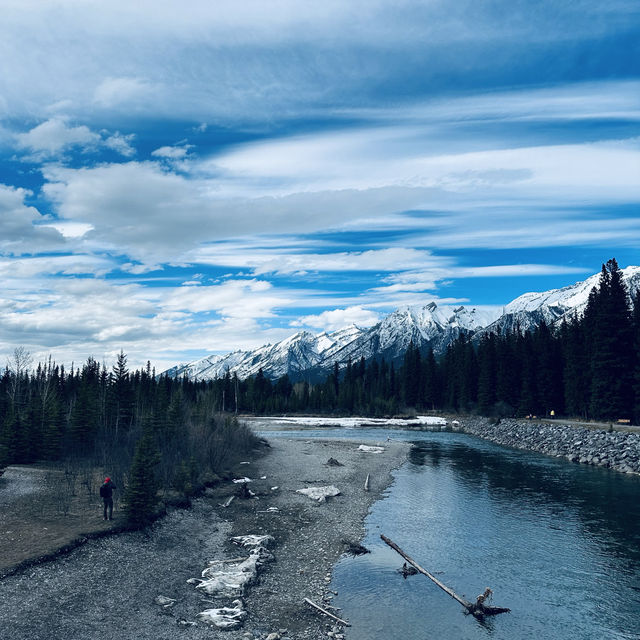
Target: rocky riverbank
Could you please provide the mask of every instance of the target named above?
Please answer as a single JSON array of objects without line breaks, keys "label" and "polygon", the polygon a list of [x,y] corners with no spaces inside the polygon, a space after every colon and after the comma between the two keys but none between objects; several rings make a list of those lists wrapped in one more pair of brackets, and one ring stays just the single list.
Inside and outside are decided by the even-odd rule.
[{"label": "rocky riverbank", "polygon": [[511,419],[502,419],[498,424],[485,418],[465,418],[458,420],[454,427],[467,433],[490,441],[500,445],[537,452],[556,457],[562,457],[573,462],[609,468],[624,473],[640,473],[640,434],[627,432],[590,429],[569,425],[542,423]]},{"label": "rocky riverbank", "polygon": [[[328,609],[334,595],[329,590],[332,567],[352,542],[360,540],[364,532],[363,521],[371,505],[391,481],[391,471],[405,461],[410,445],[396,442],[383,442],[379,452],[359,449],[360,441],[317,440],[273,438],[268,454],[241,464],[236,478],[210,490],[187,510],[174,510],[146,531],[130,532],[92,541],[62,557],[18,572],[0,580],[0,637],[15,640],[49,639],[106,640],[117,638],[143,640],[215,639],[236,640],[260,639],[307,640],[325,637],[341,638],[342,627],[305,603],[305,597]],[[237,536],[270,536],[255,563],[246,544],[238,545]],[[242,623],[226,631],[210,624],[223,608]],[[299,489],[335,487],[339,494],[319,502]],[[251,568],[251,580],[239,574]],[[368,474],[370,491],[363,487]],[[217,591],[216,579],[225,587]]]}]

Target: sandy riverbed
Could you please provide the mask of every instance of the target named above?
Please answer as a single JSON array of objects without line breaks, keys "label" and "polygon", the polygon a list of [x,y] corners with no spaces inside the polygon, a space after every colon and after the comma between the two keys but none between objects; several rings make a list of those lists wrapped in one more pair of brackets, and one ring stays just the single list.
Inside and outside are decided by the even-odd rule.
[{"label": "sandy riverbed", "polygon": [[[358,452],[359,442],[273,438],[268,454],[238,468],[257,497],[243,500],[236,498],[227,509],[220,506],[239,486],[229,482],[196,501],[190,510],[175,510],[146,532],[128,533],[93,541],[58,559],[22,571],[0,581],[0,637],[30,640],[139,638],[151,640],[189,638],[265,638],[274,632],[285,638],[318,638],[339,630],[329,620],[304,603],[305,596],[321,604],[330,604],[332,594],[327,592],[330,570],[345,549],[343,540],[359,540],[363,533],[363,520],[373,502],[391,482],[391,471],[405,460],[409,445],[397,442],[383,443],[384,453]],[[228,541],[232,535],[269,534],[275,539],[271,550],[275,558],[261,569],[256,583],[250,586],[243,602],[248,614],[242,629],[221,632],[198,621],[197,614],[207,608],[229,605],[231,598],[211,599],[186,581],[199,576],[210,560],[232,558],[242,554]],[[334,484],[340,491],[340,495],[318,504],[295,490]],[[166,609],[154,602],[159,595],[174,599],[176,604]],[[371,491],[364,492],[366,474],[371,474]],[[339,461],[343,466],[326,465],[330,457]],[[183,624],[197,621],[197,626]]]}]

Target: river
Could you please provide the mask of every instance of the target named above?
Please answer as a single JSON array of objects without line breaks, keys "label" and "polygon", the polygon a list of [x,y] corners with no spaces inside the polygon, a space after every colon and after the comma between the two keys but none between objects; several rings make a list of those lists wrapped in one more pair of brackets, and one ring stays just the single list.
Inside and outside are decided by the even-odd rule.
[{"label": "river", "polygon": [[[640,638],[640,478],[522,451],[506,449],[461,433],[366,429],[322,428],[267,433],[269,437],[289,436],[357,438],[364,442],[400,439],[415,443],[408,461],[394,473],[394,482],[368,515],[363,543],[372,553],[356,557],[343,557],[335,567],[331,588],[339,593],[332,602],[353,625],[345,634],[349,640],[479,639],[512,640],[532,638],[584,640]],[[481,622],[463,612],[463,608],[421,574],[404,579],[398,571],[404,560],[380,540],[381,532],[394,541],[419,564],[471,601],[489,585],[494,591],[493,605],[509,607],[512,611]]]}]

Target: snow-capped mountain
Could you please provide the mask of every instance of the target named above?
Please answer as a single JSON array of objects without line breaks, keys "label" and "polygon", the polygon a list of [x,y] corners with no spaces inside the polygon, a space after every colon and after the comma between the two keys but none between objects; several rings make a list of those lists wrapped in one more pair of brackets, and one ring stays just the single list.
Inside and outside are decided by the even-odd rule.
[{"label": "snow-capped mountain", "polygon": [[275,379],[287,373],[292,380],[324,378],[336,361],[342,366],[350,360],[357,362],[362,356],[367,360],[376,355],[392,360],[401,357],[411,341],[422,349],[430,345],[437,354],[441,353],[451,341],[462,333],[472,333],[491,322],[497,314],[473,308],[438,307],[434,302],[424,306],[400,308],[384,318],[379,324],[365,330],[354,325],[330,333],[325,332],[315,335],[305,331],[301,331],[278,343],[264,346],[252,351],[236,351],[223,356],[213,355],[191,363],[176,366],[165,373],[177,377],[184,375],[196,380],[223,377],[227,371],[238,374],[239,379],[254,375],[261,369],[265,376]]},{"label": "snow-capped mountain", "polygon": [[177,377],[187,375],[190,379],[202,380],[225,376],[227,372],[236,373],[239,378],[245,378],[257,374],[261,368],[265,375],[275,379],[287,373],[293,380],[302,378],[305,372],[315,369],[324,362],[333,362],[341,350],[360,336],[364,330],[353,325],[331,333],[323,333],[315,335],[307,331],[301,331],[273,345],[267,345],[251,351],[237,351],[224,355],[212,355],[188,364],[178,365],[167,371],[168,376]]},{"label": "snow-capped mountain", "polygon": [[[325,332],[315,335],[307,331],[301,331],[280,342],[250,351],[237,351],[224,355],[212,355],[191,363],[176,366],[166,372],[170,377],[186,375],[193,379],[210,379],[236,373],[240,379],[255,375],[261,368],[265,376],[275,379],[287,373],[292,380],[308,379],[312,381],[324,378],[337,361],[342,367],[350,360],[355,363],[363,357],[367,360],[375,356],[394,361],[401,358],[411,342],[422,349],[431,348],[436,355],[443,353],[451,342],[463,333],[479,338],[486,332],[525,331],[533,328],[543,321],[551,325],[560,322],[565,317],[583,313],[591,290],[598,282],[600,274],[596,274],[573,285],[544,292],[525,293],[505,306],[502,311],[461,306],[456,308],[436,305],[433,301],[427,305],[398,308],[372,328],[364,329],[352,325],[331,333]],[[621,271],[630,293],[640,290],[640,267],[629,266]]]},{"label": "snow-capped mountain", "polygon": [[[492,323],[486,326],[479,334],[486,332],[507,332],[516,330],[527,331],[535,327],[543,320],[549,325],[559,323],[565,318],[569,319],[575,315],[581,315],[586,307],[591,290],[597,285],[600,277],[599,272],[585,280],[563,288],[540,292],[532,292],[523,294],[505,306],[502,315]],[[622,270],[623,279],[630,294],[634,294],[640,287],[640,267],[630,266]]]}]

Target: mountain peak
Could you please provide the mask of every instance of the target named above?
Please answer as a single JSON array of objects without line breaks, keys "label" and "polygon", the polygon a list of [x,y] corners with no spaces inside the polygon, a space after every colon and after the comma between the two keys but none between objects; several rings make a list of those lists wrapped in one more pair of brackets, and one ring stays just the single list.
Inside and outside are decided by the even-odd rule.
[{"label": "mountain peak", "polygon": [[[423,350],[432,349],[436,355],[442,354],[453,340],[463,334],[478,338],[488,332],[532,329],[542,321],[553,324],[576,312],[581,313],[586,305],[590,291],[598,283],[599,273],[572,285],[547,291],[525,293],[505,306],[500,317],[495,307],[440,306],[433,300],[426,304],[400,307],[386,316],[375,326],[363,329],[351,324],[331,332],[325,331],[315,335],[307,330],[302,330],[273,345],[267,345],[252,351],[237,351],[224,355],[211,355],[189,364],[176,366],[165,373],[172,376],[187,375],[195,379],[207,379],[224,376],[228,371],[244,378],[254,375],[262,368],[264,375],[274,379],[287,373],[292,379],[323,379],[336,362],[342,367],[350,360],[354,362],[362,358],[382,357],[388,360],[400,360],[410,343]],[[640,266],[629,266],[621,271],[630,293],[635,293],[640,287]]]}]

